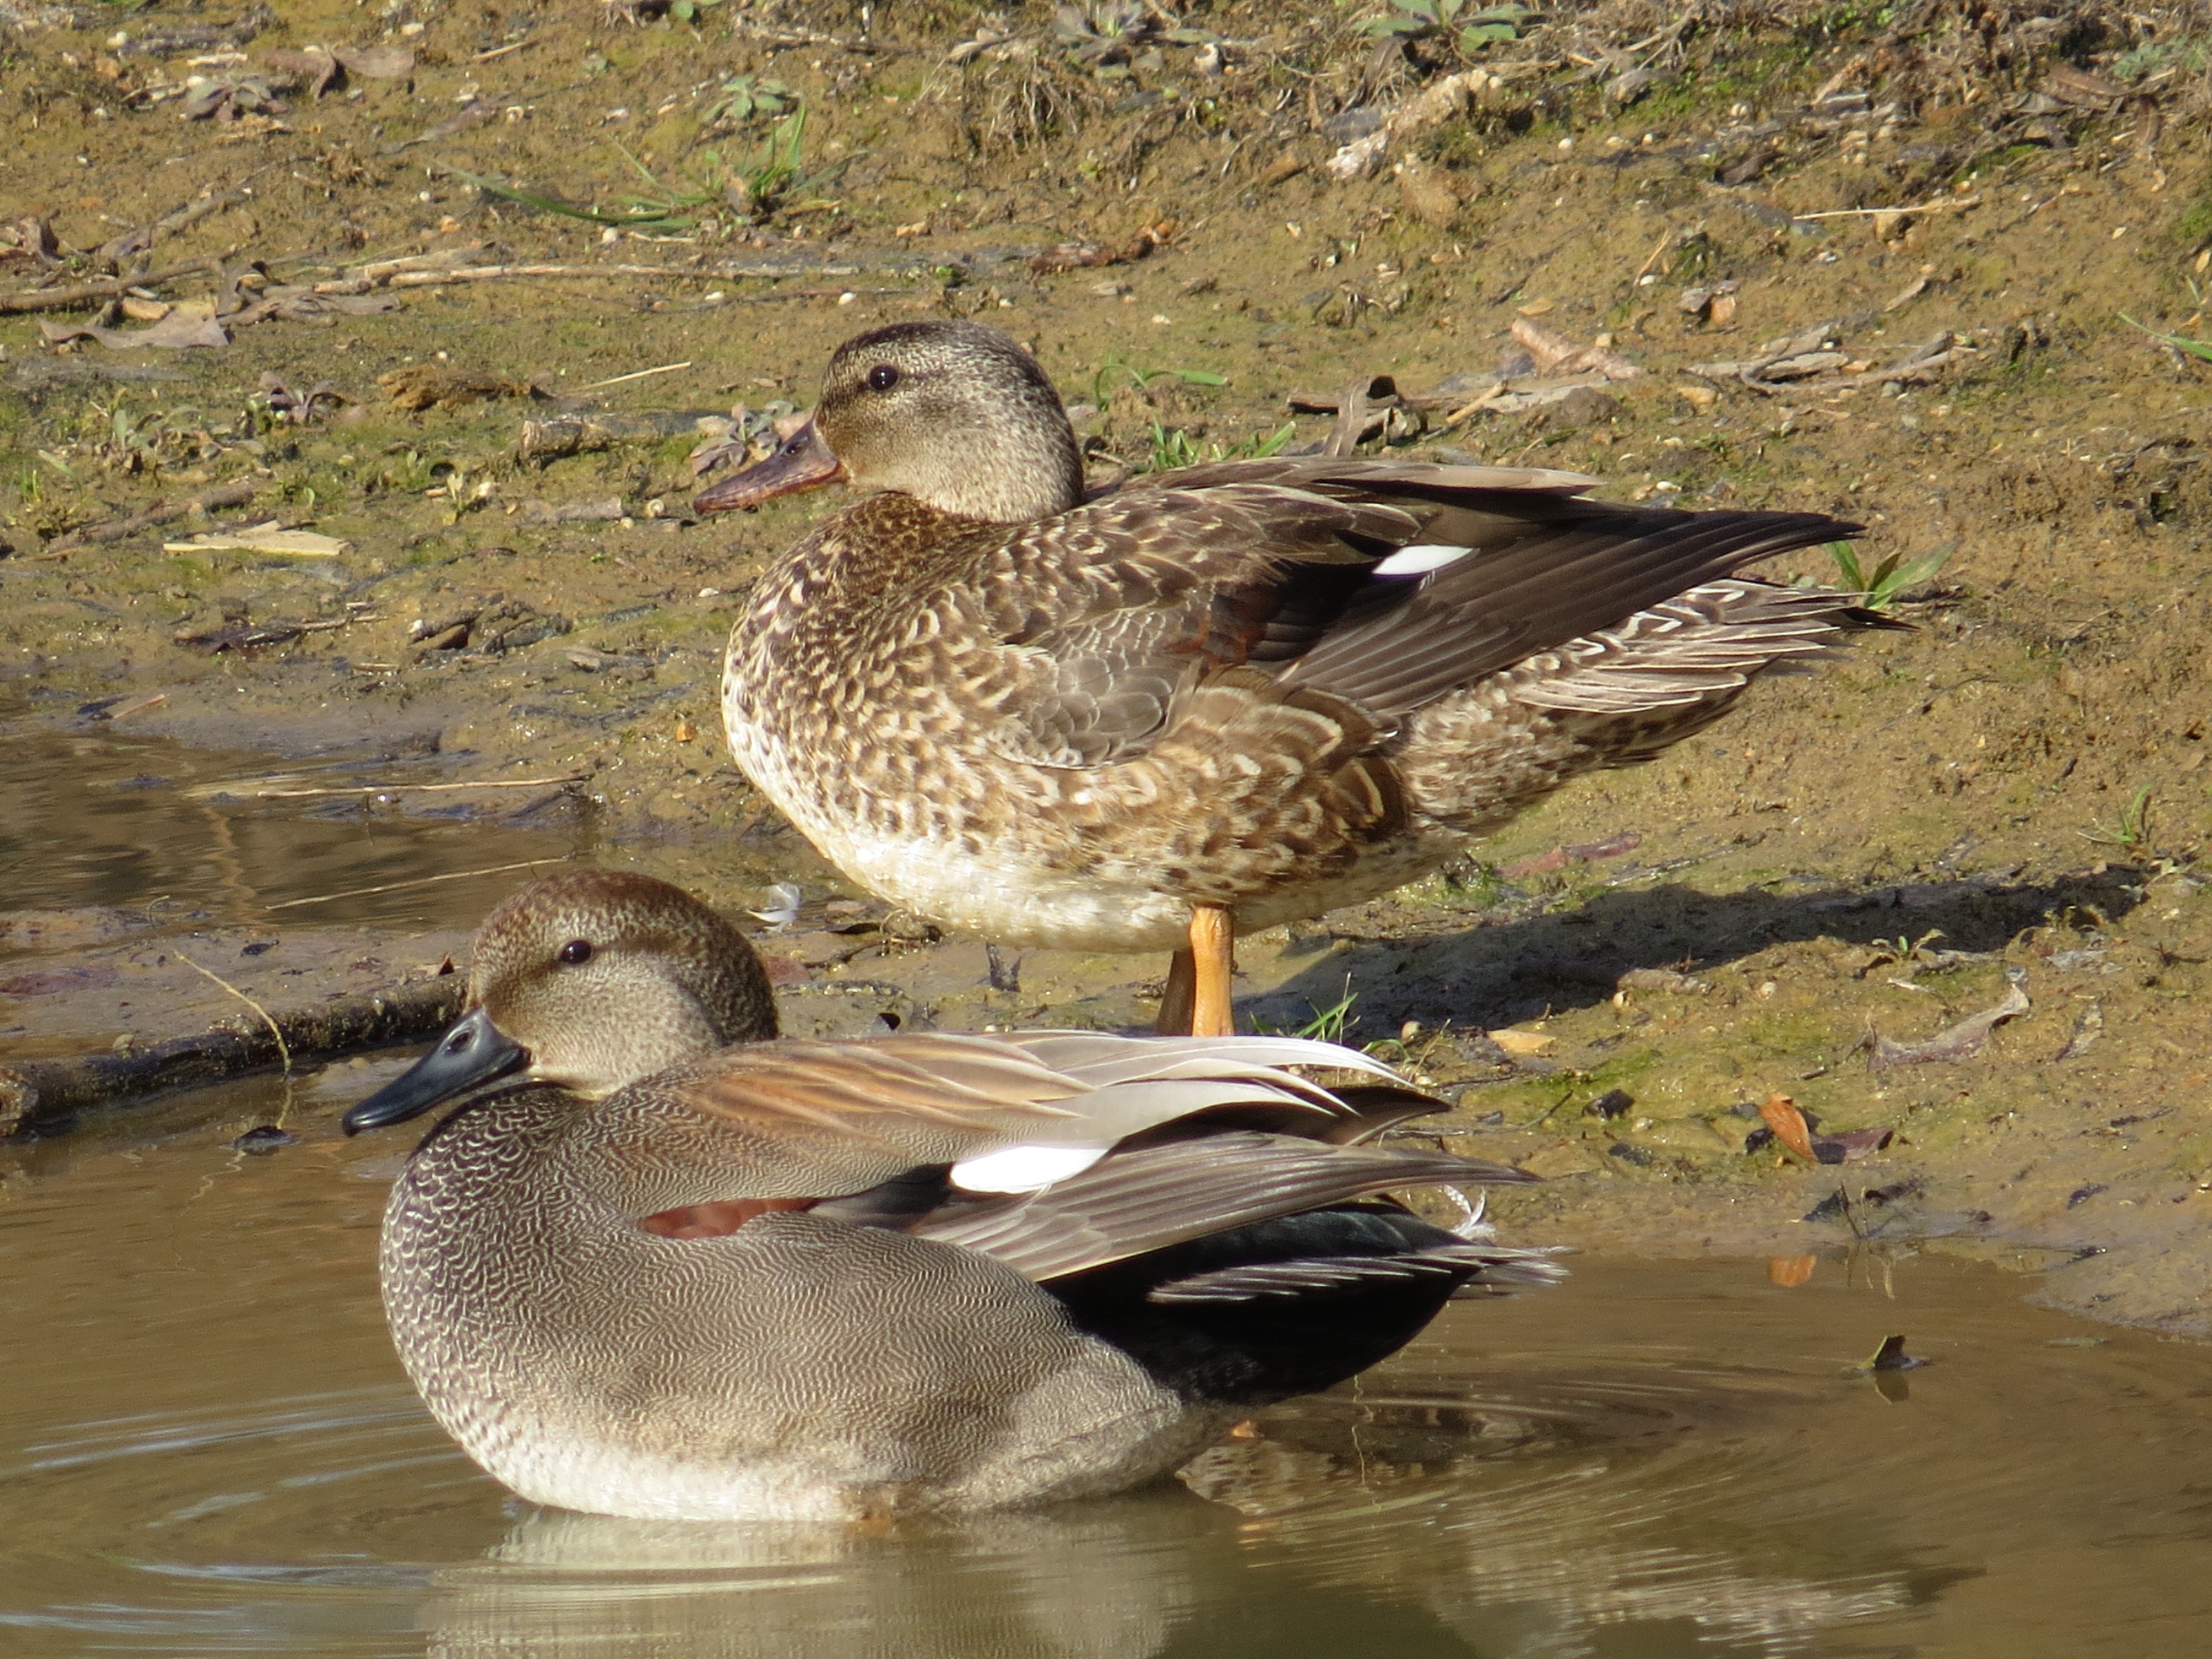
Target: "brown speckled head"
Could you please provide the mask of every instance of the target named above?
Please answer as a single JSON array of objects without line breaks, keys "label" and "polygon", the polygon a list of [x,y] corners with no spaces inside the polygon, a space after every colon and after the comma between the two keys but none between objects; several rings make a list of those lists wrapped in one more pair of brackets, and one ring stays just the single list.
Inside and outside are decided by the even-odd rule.
[{"label": "brown speckled head", "polygon": [[632,1081],[738,1042],[771,1039],[778,1033],[773,995],[759,959],[744,936],[706,906],[674,885],[633,873],[583,868],[536,881],[510,896],[491,913],[476,936],[470,999],[501,1031],[530,1052],[529,1076],[591,1097],[603,1096]]},{"label": "brown speckled head", "polygon": [[916,321],[883,327],[848,340],[831,359],[814,418],[818,431],[857,488],[903,492],[945,514],[1000,523],[1024,523],[1066,511],[1083,498],[1083,463],[1060,399],[1039,365],[1018,343],[1000,331],[965,321]]}]

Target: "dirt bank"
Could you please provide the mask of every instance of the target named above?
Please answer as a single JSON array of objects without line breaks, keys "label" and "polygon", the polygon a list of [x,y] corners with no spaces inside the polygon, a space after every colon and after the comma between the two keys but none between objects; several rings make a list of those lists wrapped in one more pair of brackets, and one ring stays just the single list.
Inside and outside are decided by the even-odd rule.
[{"label": "dirt bank", "polygon": [[[17,731],[131,731],[324,757],[362,779],[552,780],[596,856],[647,864],[749,908],[785,877],[817,902],[844,891],[743,785],[717,742],[720,642],[750,580],[822,503],[690,523],[694,447],[804,405],[830,348],[872,322],[947,312],[988,316],[1031,343],[1110,463],[1152,465],[1275,432],[1316,441],[1348,381],[1387,374],[1403,399],[1370,442],[1591,471],[1626,498],[1826,509],[1867,521],[1861,563],[1923,561],[1893,606],[1917,631],[1875,637],[1823,672],[1761,688],[1739,715],[1650,768],[1573,791],[1425,886],[1248,945],[1245,1016],[1297,1026],[1352,994],[1350,1033],[1457,1087],[1464,1132],[1558,1178],[1504,1208],[1517,1231],[1645,1249],[1762,1249],[1785,1259],[1931,1237],[2049,1268],[2045,1293],[2089,1312],[2198,1332],[2212,1325],[2212,1117],[2207,1117],[2206,664],[2207,362],[2152,332],[2197,340],[2211,211],[2204,21],[2197,13],[1778,8],[1723,18],[1614,6],[1437,33],[1407,9],[1224,6],[1183,15],[757,5],[453,8],[404,1],[264,12],[1,7],[11,165],[1,197],[0,331],[0,704]],[[1039,955],[992,978],[975,941],[884,951],[860,908],[766,941],[825,1030],[899,1018],[1134,1020],[1155,965]],[[1891,1129],[1887,1148],[1835,1166],[1744,1144],[1778,1093],[1834,1130]],[[191,544],[270,520],[330,543]],[[1913,1048],[2021,994],[2026,1011],[1923,1052]],[[471,801],[547,821],[539,790]],[[1820,550],[1782,573],[1835,576]]]}]

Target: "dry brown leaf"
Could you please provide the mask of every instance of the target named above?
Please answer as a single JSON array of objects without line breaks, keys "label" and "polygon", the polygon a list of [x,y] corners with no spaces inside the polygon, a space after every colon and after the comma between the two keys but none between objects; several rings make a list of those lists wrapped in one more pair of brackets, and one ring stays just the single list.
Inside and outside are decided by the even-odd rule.
[{"label": "dry brown leaf", "polygon": [[1779,1141],[1794,1154],[1809,1162],[1816,1159],[1808,1124],[1790,1097],[1778,1092],[1770,1096],[1759,1104],[1759,1116]]},{"label": "dry brown leaf", "polygon": [[1547,1034],[1510,1028],[1503,1028],[1486,1032],[1489,1040],[1510,1056],[1519,1058],[1539,1056],[1548,1052],[1556,1046],[1557,1038]]}]

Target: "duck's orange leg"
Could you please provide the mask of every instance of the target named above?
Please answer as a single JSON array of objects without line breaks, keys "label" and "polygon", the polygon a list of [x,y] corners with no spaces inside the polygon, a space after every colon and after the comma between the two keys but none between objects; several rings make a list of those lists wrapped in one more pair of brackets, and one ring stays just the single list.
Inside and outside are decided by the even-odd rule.
[{"label": "duck's orange leg", "polygon": [[1231,1036],[1235,1029],[1231,1001],[1231,978],[1233,971],[1233,927],[1231,912],[1227,907],[1201,902],[1194,905],[1189,931],[1194,978],[1188,1031],[1195,1036]]},{"label": "duck's orange leg", "polygon": [[1193,904],[1188,946],[1174,952],[1154,1029],[1161,1036],[1223,1036],[1234,1034],[1231,980],[1233,970],[1233,927],[1231,913],[1226,907],[1201,902]]}]

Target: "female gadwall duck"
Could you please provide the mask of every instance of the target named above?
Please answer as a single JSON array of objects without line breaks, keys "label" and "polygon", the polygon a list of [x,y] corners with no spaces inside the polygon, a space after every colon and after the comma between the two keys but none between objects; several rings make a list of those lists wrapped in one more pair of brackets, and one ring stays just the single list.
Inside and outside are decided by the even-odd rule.
[{"label": "female gadwall duck", "polygon": [[854,880],[916,914],[1004,941],[1114,951],[1179,947],[1159,1029],[1228,1031],[1231,936],[1376,896],[1421,875],[1579,772],[1646,759],[1723,714],[1760,672],[1815,652],[1854,619],[1853,595],[1778,586],[1733,574],[1747,562],[1857,530],[1820,514],[1634,508],[1582,498],[1595,480],[1561,472],[1315,456],[1224,462],[1147,476],[1087,500],[1080,455],[1059,399],[1036,362],[1004,334],[969,323],[910,322],[860,335],[835,354],[813,418],[773,457],[705,490],[701,511],[741,507],[842,477],[877,493],[833,515],[762,576],[728,645],[722,703],[734,757],[760,789]]},{"label": "female gadwall duck", "polygon": [[[1397,1350],[1463,1287],[1540,1283],[1558,1274],[1542,1252],[1498,1247],[1479,1224],[1448,1232],[1378,1195],[1387,1188],[1528,1179],[1503,1165],[1357,1144],[1386,1125],[1437,1106],[1359,1054],[1299,1039],[910,1034],[856,1042],[780,1041],[766,976],[744,938],[683,891],[640,876],[582,871],[535,883],[495,909],[477,938],[469,1012],[415,1067],[346,1115],[349,1133],[401,1121],[481,1085],[422,1142],[395,1186],[385,1218],[380,1276],[396,1347],[432,1412],[478,1463],[530,1499],[587,1511],[664,1518],[864,1518],[902,1510],[992,1509],[1116,1491],[1171,1472],[1255,1405],[1335,1383]],[[1278,1067],[1296,1063],[1365,1074],[1334,1093]]]}]

